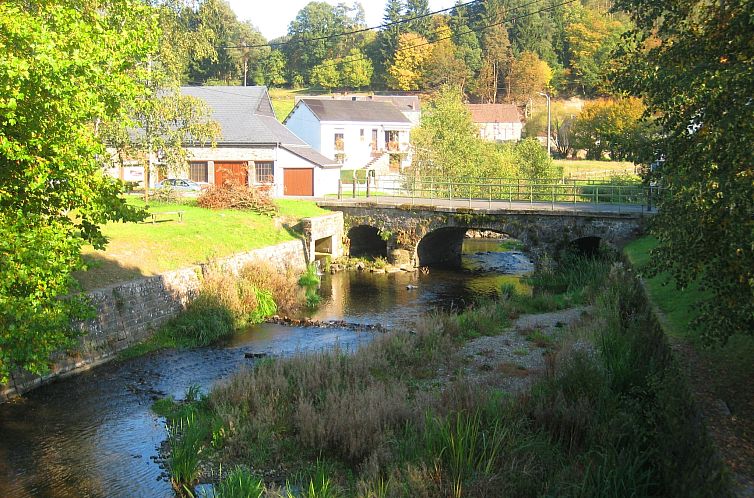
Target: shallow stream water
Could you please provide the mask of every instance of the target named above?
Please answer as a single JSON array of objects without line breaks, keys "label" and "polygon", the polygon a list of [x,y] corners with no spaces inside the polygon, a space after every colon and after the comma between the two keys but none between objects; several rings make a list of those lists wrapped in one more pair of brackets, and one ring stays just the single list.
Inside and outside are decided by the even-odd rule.
[{"label": "shallow stream water", "polygon": [[[293,327],[270,324],[252,326],[218,347],[163,351],[126,361],[115,361],[76,376],[41,387],[17,401],[0,406],[0,497],[124,497],[168,498],[174,495],[164,470],[156,463],[158,446],[166,437],[164,420],[151,413],[150,406],[156,398],[171,395],[180,399],[189,386],[199,385],[204,393],[215,383],[255,361],[245,358],[245,353],[263,353],[280,356],[335,347],[352,348],[371,339],[373,333],[336,329]],[[532,270],[532,263],[520,252],[499,252],[499,241],[486,239],[466,239],[462,269],[431,269],[428,274],[410,273],[380,274],[349,272],[323,276],[321,288],[322,305],[311,317],[317,320],[342,320],[353,323],[380,324],[389,327],[409,326],[416,317],[432,309],[462,307],[483,296],[494,296],[503,282],[518,284],[519,276]]]}]

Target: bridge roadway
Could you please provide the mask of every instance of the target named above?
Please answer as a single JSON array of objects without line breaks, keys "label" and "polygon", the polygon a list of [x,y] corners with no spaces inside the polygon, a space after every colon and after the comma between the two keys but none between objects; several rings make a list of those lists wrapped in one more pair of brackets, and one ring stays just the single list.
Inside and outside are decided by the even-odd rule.
[{"label": "bridge roadway", "polygon": [[322,207],[379,207],[384,208],[409,206],[414,207],[426,207],[443,210],[468,209],[490,213],[498,213],[549,212],[561,214],[584,215],[625,215],[653,216],[656,212],[655,208],[650,209],[647,205],[631,204],[572,202],[533,202],[489,200],[449,199],[435,199],[392,196],[366,197],[321,200],[317,203]]}]

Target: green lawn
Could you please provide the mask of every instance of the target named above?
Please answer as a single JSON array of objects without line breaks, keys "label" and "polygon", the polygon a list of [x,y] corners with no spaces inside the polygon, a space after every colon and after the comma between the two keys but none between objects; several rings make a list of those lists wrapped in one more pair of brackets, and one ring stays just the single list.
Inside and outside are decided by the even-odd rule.
[{"label": "green lawn", "polygon": [[571,160],[555,159],[555,164],[563,167],[563,172],[564,176],[568,177],[588,179],[608,178],[615,175],[627,175],[636,176],[636,169],[634,163],[630,162],[616,161],[575,160]]},{"label": "green lawn", "polygon": [[307,88],[298,89],[276,88],[270,88],[268,90],[273,107],[278,120],[282,122],[292,110],[295,104],[295,97],[298,95],[314,95],[322,92],[315,89]]},{"label": "green lawn", "polygon": [[[179,222],[176,216],[167,216],[154,223],[111,223],[103,226],[103,232],[110,240],[105,251],[96,251],[91,246],[84,249],[83,256],[91,268],[75,275],[84,288],[88,290],[143,276],[153,275],[241,252],[292,240],[298,235],[290,229],[301,218],[328,213],[311,201],[291,200],[278,200],[279,215],[274,218],[246,211],[230,210],[209,210],[195,206],[195,201],[179,204],[154,203],[149,207],[150,212],[184,211],[183,222]],[[143,201],[132,198],[129,203],[144,207]]]}]

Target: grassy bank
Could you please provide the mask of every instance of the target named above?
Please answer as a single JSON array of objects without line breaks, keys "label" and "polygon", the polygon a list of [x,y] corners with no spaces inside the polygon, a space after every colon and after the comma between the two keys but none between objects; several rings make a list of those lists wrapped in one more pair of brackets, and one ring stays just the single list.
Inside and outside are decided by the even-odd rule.
[{"label": "grassy bank", "polygon": [[[668,274],[662,273],[650,278],[645,276],[644,281],[649,297],[662,316],[662,325],[666,334],[683,348],[691,348],[692,353],[686,355],[687,368],[700,401],[709,404],[708,416],[721,451],[730,468],[752,479],[754,475],[754,407],[754,360],[754,336],[732,336],[725,345],[704,346],[692,324],[699,311],[698,303],[710,297],[695,283],[684,289],[678,289]],[[650,252],[658,243],[652,237],[644,237],[633,242],[624,249],[632,264],[642,272],[650,260]],[[719,412],[719,403],[723,403],[731,415],[712,415]]]},{"label": "grassy bank", "polygon": [[[176,215],[167,216],[154,223],[109,223],[103,227],[102,232],[110,240],[104,252],[85,247],[83,256],[89,267],[88,271],[76,273],[76,277],[86,290],[102,287],[115,283],[189,266],[238,253],[293,240],[299,236],[290,229],[300,218],[329,213],[316,206],[315,202],[295,200],[276,200],[280,214],[275,218],[248,211],[230,210],[211,210],[198,207],[193,199],[179,204],[169,203],[151,203],[147,211],[155,213],[183,211],[183,221],[179,222]],[[129,203],[144,208],[143,200],[131,197]]]},{"label": "grassy bank", "polygon": [[[535,297],[518,296],[509,288],[500,301],[483,303],[457,314],[432,314],[419,321],[411,333],[395,332],[378,337],[353,354],[338,350],[257,363],[254,369],[239,373],[204,397],[192,392],[187,401],[161,400],[155,407],[171,426],[169,466],[175,483],[189,487],[201,476],[200,467],[235,469],[233,476],[219,483],[219,496],[238,496],[223,490],[230,486],[246,487],[249,496],[383,496],[727,496],[727,488],[661,332],[649,312],[636,278],[612,261],[571,258],[535,276]],[[502,333],[521,312],[550,310],[586,301],[593,304],[591,314],[570,329],[551,336],[535,330],[524,331],[528,339],[544,348],[544,367],[528,393],[517,395],[466,375],[469,361],[465,347]],[[521,368],[509,363],[484,364],[496,377],[521,376]]]},{"label": "grassy bank", "polygon": [[303,307],[316,307],[319,302],[317,291],[319,279],[312,265],[301,275],[290,269],[283,271],[265,263],[249,263],[236,274],[220,266],[211,267],[203,277],[199,292],[180,314],[163,325],[148,340],[126,350],[119,355],[121,359],[128,359],[161,349],[207,346],[250,324],[259,323],[278,312],[284,315],[294,314]]}]

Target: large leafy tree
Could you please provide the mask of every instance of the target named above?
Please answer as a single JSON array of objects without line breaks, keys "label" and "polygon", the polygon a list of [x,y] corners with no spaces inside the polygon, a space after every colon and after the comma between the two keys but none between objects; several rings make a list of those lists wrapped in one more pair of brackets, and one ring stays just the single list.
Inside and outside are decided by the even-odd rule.
[{"label": "large leafy tree", "polygon": [[120,197],[121,186],[101,172],[105,148],[98,132],[100,121],[124,119],[130,103],[143,91],[137,77],[143,76],[146,56],[155,46],[157,28],[151,8],[137,0],[72,0],[60,1],[8,0],[0,4],[0,105],[0,298],[0,381],[6,381],[11,372],[20,367],[35,373],[45,373],[50,353],[71,343],[75,335],[70,319],[84,316],[87,308],[78,297],[62,298],[76,287],[70,273],[81,266],[80,249],[85,242],[101,248],[106,242],[98,226],[112,220],[137,220],[141,215]]},{"label": "large leafy tree", "polygon": [[586,103],[575,121],[572,130],[574,145],[577,149],[585,149],[588,159],[602,159],[605,152],[609,152],[611,160],[623,160],[629,158],[633,146],[638,143],[643,143],[640,138],[646,127],[640,120],[645,110],[644,106],[638,98],[626,98],[624,99],[599,99]]},{"label": "large leafy tree", "polygon": [[373,64],[359,49],[355,48],[349,52],[348,57],[342,60],[341,65],[342,82],[344,86],[351,88],[359,88],[368,86],[371,82],[373,71]]},{"label": "large leafy tree", "polygon": [[103,119],[100,127],[102,135],[115,150],[117,161],[123,164],[127,161],[137,161],[143,165],[145,173],[145,200],[149,199],[149,186],[158,169],[167,174],[182,170],[189,158],[184,143],[206,143],[215,140],[220,134],[219,126],[209,119],[209,110],[203,102],[191,96],[182,95],[179,88],[183,68],[173,52],[174,47],[192,47],[195,30],[176,27],[171,21],[174,10],[164,5],[157,9],[159,35],[157,45],[147,56],[146,66],[138,80],[143,90],[127,104],[128,119]]},{"label": "large leafy tree", "polygon": [[655,148],[644,151],[646,161],[664,157],[664,163],[657,171],[657,180],[667,193],[660,198],[658,215],[654,218],[652,231],[659,240],[659,246],[653,253],[654,269],[671,271],[679,286],[684,287],[697,278],[712,297],[701,303],[701,316],[697,323],[706,340],[724,340],[736,333],[754,334],[754,118],[752,91],[754,87],[754,2],[743,0],[716,2],[697,0],[662,2],[651,0],[617,0],[615,6],[631,13],[636,27],[626,39],[618,82],[619,88],[641,97],[648,106],[648,114],[656,115],[661,132]]}]

